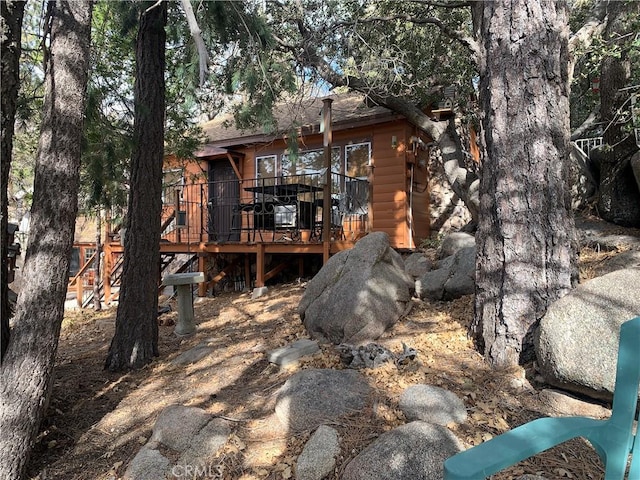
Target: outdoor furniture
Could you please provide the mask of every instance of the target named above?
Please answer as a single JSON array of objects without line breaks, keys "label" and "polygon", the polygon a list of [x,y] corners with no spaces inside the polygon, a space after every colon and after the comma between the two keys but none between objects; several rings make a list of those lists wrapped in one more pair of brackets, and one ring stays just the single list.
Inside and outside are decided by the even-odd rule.
[{"label": "outdoor furniture", "polygon": [[178,319],[174,332],[178,335],[187,335],[195,332],[195,322],[193,306],[192,291],[192,284],[205,282],[205,276],[203,272],[195,272],[191,273],[179,273],[166,275],[162,283],[167,286],[172,285],[176,287],[177,291]]},{"label": "outdoor furniture", "polygon": [[286,230],[291,232],[292,238],[299,238],[301,230],[313,230],[315,217],[315,197],[318,192],[322,191],[322,187],[300,183],[287,183],[283,184],[262,185],[247,187],[243,190],[257,194],[257,198],[254,204],[254,229],[258,231],[263,230],[273,230],[275,236],[276,230]]},{"label": "outdoor furniture", "polygon": [[[331,211],[330,215],[331,225],[329,236],[332,238],[343,240],[345,239],[343,228],[343,222],[345,214],[340,209],[340,203],[339,196],[336,195],[331,198],[330,203]],[[311,238],[321,240],[322,238],[324,226],[323,216],[324,200],[321,198],[316,199],[314,208],[317,213],[314,219],[314,227]]]},{"label": "outdoor furniture", "polygon": [[[233,207],[232,225],[227,240],[233,240],[237,241],[241,239],[241,232],[246,231],[248,235],[250,239],[250,233],[254,230],[252,225],[250,224],[249,219],[254,212],[255,205],[251,203],[239,203]],[[244,224],[243,219],[246,219],[246,225]]]},{"label": "outdoor furniture", "polygon": [[605,465],[605,480],[624,480],[629,453],[632,459],[627,479],[632,480],[640,479],[640,452],[638,432],[634,433],[634,420],[639,421],[637,408],[640,379],[640,316],[621,325],[615,389],[611,417],[605,421],[584,417],[542,418],[530,422],[456,455],[446,460],[444,466],[444,480],[477,480],[485,478],[505,468],[573,438],[582,437],[588,440],[593,446]]}]

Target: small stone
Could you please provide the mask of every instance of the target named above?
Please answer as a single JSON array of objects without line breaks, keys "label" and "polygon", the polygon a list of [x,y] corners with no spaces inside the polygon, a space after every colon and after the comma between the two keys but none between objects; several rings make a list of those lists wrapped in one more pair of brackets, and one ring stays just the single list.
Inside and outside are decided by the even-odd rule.
[{"label": "small stone", "polygon": [[315,353],[319,350],[318,342],[307,339],[300,339],[286,346],[279,348],[268,353],[268,358],[269,362],[285,367],[298,361],[301,357]]}]

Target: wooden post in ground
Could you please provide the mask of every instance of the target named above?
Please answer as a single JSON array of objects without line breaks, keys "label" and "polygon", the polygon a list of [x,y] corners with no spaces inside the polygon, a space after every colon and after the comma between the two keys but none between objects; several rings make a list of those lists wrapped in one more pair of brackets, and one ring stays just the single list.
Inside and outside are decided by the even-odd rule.
[{"label": "wooden post in ground", "polygon": [[256,278],[255,287],[258,288],[264,287],[265,277],[265,269],[264,260],[265,248],[264,243],[261,242],[257,244],[256,261]]},{"label": "wooden post in ground", "polygon": [[84,287],[83,282],[83,275],[79,275],[76,279],[76,292],[77,302],[78,308],[82,308],[83,298]]},{"label": "wooden post in ground", "polygon": [[204,253],[198,253],[198,271],[203,272],[206,280],[198,284],[198,297],[205,297],[207,293],[207,289],[206,272],[205,270],[206,266],[206,258]]}]

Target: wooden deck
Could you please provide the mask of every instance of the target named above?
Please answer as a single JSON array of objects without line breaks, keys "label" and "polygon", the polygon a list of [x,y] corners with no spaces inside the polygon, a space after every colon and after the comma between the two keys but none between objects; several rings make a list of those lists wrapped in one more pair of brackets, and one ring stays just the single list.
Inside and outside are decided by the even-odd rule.
[{"label": "wooden deck", "polygon": [[[250,279],[250,283],[255,287],[264,287],[265,283],[286,268],[297,266],[300,278],[310,274],[304,270],[304,256],[314,255],[322,259],[322,265],[334,254],[354,247],[355,241],[340,240],[327,242],[236,242],[160,242],[160,256],[187,254],[197,258],[197,271],[206,272],[207,260],[220,254],[236,258],[213,276],[209,276],[205,282],[198,285],[198,296],[206,296],[208,291],[214,288],[217,283],[238,268],[242,269],[244,279]],[[112,288],[119,284],[124,247],[118,242],[111,242],[104,245],[103,289],[105,302],[109,303],[117,298],[117,292]],[[275,254],[282,255],[286,260],[269,265],[265,262],[267,257]]]}]

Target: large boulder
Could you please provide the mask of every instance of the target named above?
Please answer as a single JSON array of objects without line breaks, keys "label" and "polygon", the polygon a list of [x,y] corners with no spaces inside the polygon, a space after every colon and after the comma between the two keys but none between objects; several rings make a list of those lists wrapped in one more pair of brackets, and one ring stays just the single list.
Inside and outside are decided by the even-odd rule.
[{"label": "large boulder", "polygon": [[402,316],[411,300],[414,283],[411,277],[404,271],[404,264],[400,254],[390,247],[388,235],[382,232],[375,232],[366,236],[356,243],[353,249],[340,252],[329,259],[320,271],[308,284],[298,308],[299,315],[311,337],[324,342],[358,344],[372,342],[378,338]]},{"label": "large boulder", "polygon": [[548,383],[564,389],[600,399],[610,400],[614,391],[620,326],[624,322],[638,315],[640,311],[640,295],[637,290],[640,283],[640,268],[630,268],[615,271],[606,275],[593,279],[581,285],[564,297],[553,303],[541,321],[535,339],[535,346],[540,372]]},{"label": "large boulder", "polygon": [[475,247],[475,236],[464,232],[453,232],[443,237],[439,251],[439,258],[445,258],[455,254],[458,251],[464,248]]},{"label": "large boulder", "polygon": [[408,256],[404,261],[405,267],[405,271],[411,276],[415,279],[423,275],[428,272],[432,268],[431,261],[422,253],[416,252]]},{"label": "large boulder", "polygon": [[438,300],[448,300],[457,298],[475,292],[475,264],[476,250],[475,246],[470,246],[459,249],[452,255],[444,259],[438,263],[438,268],[430,271],[423,275],[417,280],[415,285],[417,294],[421,299]]}]

